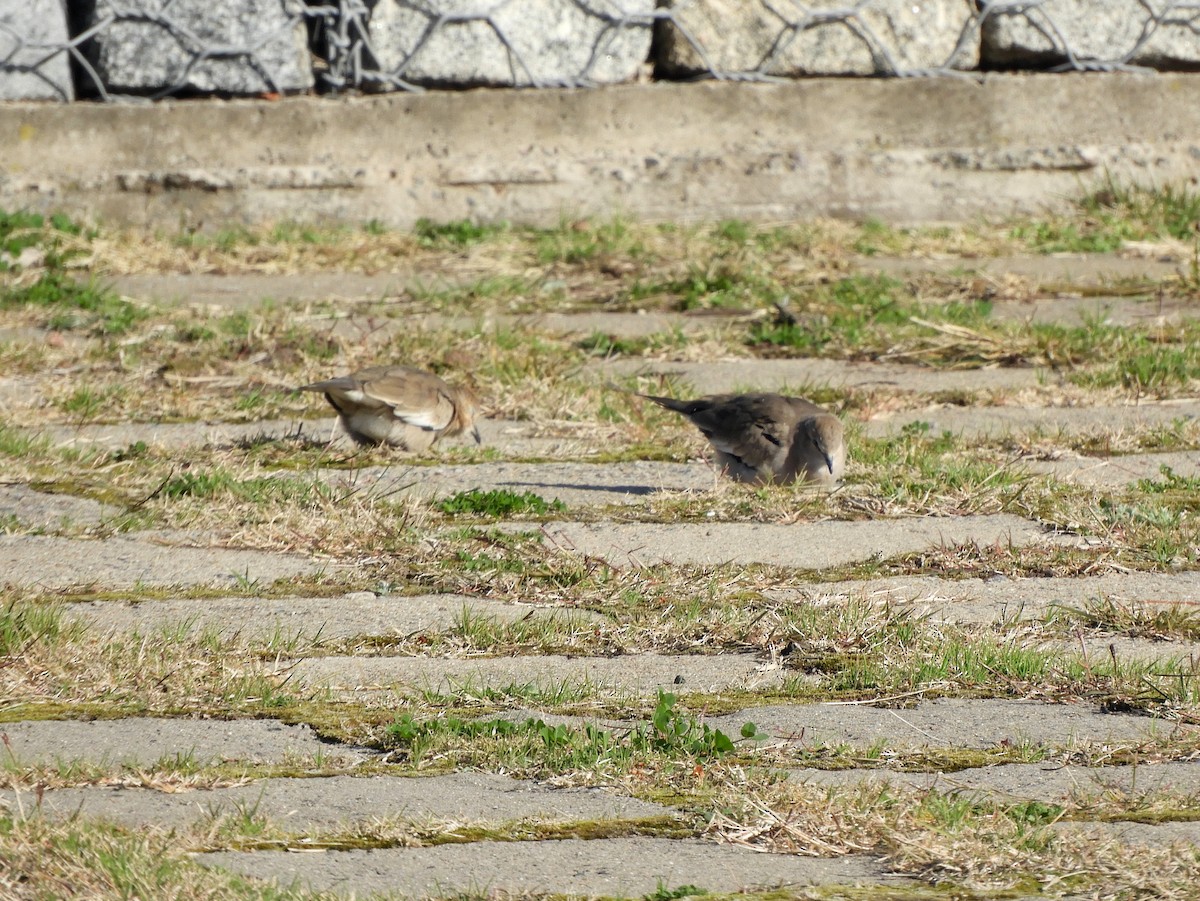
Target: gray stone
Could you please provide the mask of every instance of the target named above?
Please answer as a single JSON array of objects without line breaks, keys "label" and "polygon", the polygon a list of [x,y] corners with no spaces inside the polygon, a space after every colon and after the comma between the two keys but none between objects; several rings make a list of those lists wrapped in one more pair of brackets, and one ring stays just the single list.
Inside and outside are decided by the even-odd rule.
[{"label": "gray stone", "polygon": [[33,376],[0,376],[0,414],[7,418],[10,422],[21,421],[28,410],[45,405],[46,399],[43,390],[43,381]]},{"label": "gray stone", "polygon": [[375,61],[385,76],[411,83],[463,86],[536,86],[626,82],[634,79],[648,59],[652,32],[654,0],[381,0],[372,10],[369,22],[369,38]]},{"label": "gray stone", "polygon": [[[1031,461],[1025,465],[1030,472],[1052,476],[1065,482],[1096,488],[1118,489],[1144,480],[1162,485],[1166,485],[1165,467],[1177,478],[1195,480],[1200,474],[1200,457],[1194,451],[1160,453],[1136,454],[1095,458],[1091,457],[1049,461]],[[1150,514],[1130,509],[1123,514],[1119,508],[1105,516],[1124,519]],[[1153,494],[1146,493],[1146,502],[1153,503]]]},{"label": "gray stone", "polygon": [[1150,797],[1194,797],[1200,789],[1200,763],[1188,760],[1134,765],[1091,767],[1067,765],[1052,760],[1038,763],[1000,765],[949,772],[905,772],[882,769],[821,770],[808,768],[790,771],[788,777],[793,781],[821,786],[853,786],[864,782],[903,785],[924,791],[930,790],[945,794],[966,794],[1039,800],[1045,803],[1080,806],[1102,799],[1137,798],[1143,802]]},{"label": "gray stone", "polygon": [[287,725],[270,720],[229,720],[131,718],[119,720],[89,721],[35,721],[6,723],[3,727],[13,759],[18,766],[46,766],[80,761],[99,766],[141,768],[184,757],[199,767],[228,761],[270,763],[321,758],[327,763],[354,763],[364,759],[361,753],[336,748],[322,741],[310,727]]},{"label": "gray stone", "polygon": [[306,684],[326,686],[339,692],[394,690],[402,694],[431,691],[456,695],[533,689],[552,695],[580,690],[591,696],[616,693],[652,696],[658,691],[713,692],[725,690],[750,690],[778,685],[784,675],[782,669],[751,654],[673,655],[644,653],[607,657],[569,657],[557,655],[475,658],[387,657],[318,657],[280,663],[280,672]]},{"label": "gray stone", "polygon": [[815,387],[885,389],[892,392],[930,393],[944,391],[1015,391],[1058,382],[1058,376],[1044,369],[1026,368],[1000,368],[942,371],[922,366],[874,362],[815,359],[754,359],[698,363],[694,362],[618,359],[588,366],[600,381],[610,381],[617,377],[642,376],[657,381],[665,378],[678,379],[698,395],[750,390],[800,393]]},{"label": "gray stone", "polygon": [[34,586],[47,590],[100,584],[107,588],[133,587],[139,585],[204,585],[269,584],[278,579],[317,573],[329,568],[329,564],[297,556],[256,551],[201,547],[181,547],[123,538],[113,538],[102,542],[33,535],[0,535],[0,585]]},{"label": "gray stone", "polygon": [[1071,578],[1031,578],[945,579],[934,576],[907,576],[806,585],[793,588],[767,590],[767,597],[780,602],[816,604],[824,606],[865,603],[908,610],[917,615],[953,623],[990,624],[1021,620],[1043,620],[1057,610],[1082,610],[1094,602],[1105,601],[1137,611],[1179,607],[1190,609],[1200,608],[1200,573],[1113,572],[1102,575]]},{"label": "gray stone", "polygon": [[734,736],[748,720],[767,734],[801,740],[807,747],[849,745],[858,749],[882,744],[892,749],[929,747],[986,748],[1025,743],[1059,749],[1118,742],[1138,742],[1169,736],[1180,727],[1174,722],[1133,714],[1101,712],[1096,705],[1077,703],[1054,704],[1033,701],[981,700],[947,698],[921,702],[911,709],[879,708],[864,704],[836,702],[801,705],[771,705],[706,719],[707,724]]},{"label": "gray stone", "polygon": [[308,90],[314,83],[302,2],[294,0],[97,0],[91,25],[105,23],[88,48],[106,91],[166,93],[183,90],[245,94]]},{"label": "gray stone", "polygon": [[[1200,418],[1200,403],[1190,400],[1172,400],[1113,405],[1062,407],[1037,407],[1014,404],[1009,406],[965,407],[954,405],[939,405],[896,413],[885,412],[863,425],[864,433],[873,439],[894,434],[913,423],[925,423],[933,436],[947,432],[969,438],[997,438],[1003,436],[1026,436],[1034,441],[1040,435],[1059,439],[1063,435],[1095,434],[1113,440],[1120,435],[1176,427],[1188,428]],[[1090,459],[1092,464],[1104,462],[1101,458],[1081,458],[1081,468]],[[1117,467],[1122,465],[1122,457],[1104,458]],[[1158,467],[1150,466],[1148,477],[1159,477]],[[1159,463],[1175,465],[1175,458],[1164,456]],[[1139,470],[1144,469],[1146,463],[1138,462]],[[1160,455],[1140,455],[1144,458]],[[1056,471],[1053,466],[1045,471]]]},{"label": "gray stone", "polygon": [[67,604],[64,616],[85,622],[89,628],[104,633],[138,632],[144,635],[166,630],[176,635],[180,630],[193,634],[210,629],[223,637],[257,641],[277,639],[317,642],[367,636],[407,636],[423,632],[443,632],[467,620],[504,623],[525,619],[585,624],[605,620],[600,614],[585,610],[532,606],[453,594],[377,597],[371,592],[356,592],[338,597],[236,598],[147,600],[134,603],[123,601],[92,601]]},{"label": "gray stone", "polygon": [[671,19],[663,25],[662,49],[658,60],[668,73],[750,73],[775,76],[831,75],[887,75],[943,68],[969,69],[977,67],[979,52],[978,31],[971,26],[975,15],[969,0],[875,0],[854,4],[838,0],[786,0],[782,3],[738,0],[670,0]]},{"label": "gray stone", "polygon": [[362,898],[378,893],[415,898],[493,895],[566,895],[636,898],[664,889],[690,884],[712,892],[736,892],[749,887],[870,883],[898,886],[914,884],[890,875],[886,865],[863,854],[821,859],[790,854],[764,854],[747,848],[694,839],[618,838],[614,839],[523,842],[477,842],[421,848],[391,848],[372,851],[346,851],[316,855],[279,852],[220,852],[194,855],[195,862],[289,885],[296,881],[309,888]]},{"label": "gray stone", "polygon": [[1050,654],[1061,654],[1065,659],[1081,661],[1086,667],[1116,663],[1127,665],[1134,663],[1141,667],[1146,667],[1153,673],[1163,673],[1161,677],[1151,675],[1144,678],[1148,684],[1161,680],[1171,682],[1170,673],[1189,673],[1200,656],[1200,643],[1171,639],[1133,638],[1109,634],[1088,635],[1081,634],[1071,639],[1036,640],[1028,642],[1025,646]]},{"label": "gray stone", "polygon": [[567,552],[601,559],[615,566],[647,566],[665,563],[692,565],[704,565],[760,563],[802,569],[820,569],[962,543],[1019,547],[1062,540],[1029,521],[1011,514],[980,516],[934,517],[865,521],[830,521],[788,524],[740,522],[682,523],[547,522],[542,528],[548,542]]},{"label": "gray stone", "polygon": [[19,527],[46,532],[79,530],[101,525],[104,520],[117,514],[119,510],[90,499],[36,491],[26,484],[0,485],[0,525],[7,517],[16,522]]},{"label": "gray stone", "polygon": [[[902,278],[930,274],[953,276],[979,273],[1002,282],[1006,276],[1014,276],[1027,281],[1049,293],[1078,291],[1081,287],[1104,288],[1140,281],[1147,283],[1146,295],[1154,294],[1154,283],[1176,276],[1184,259],[1153,259],[1142,256],[1129,256],[1095,253],[1064,253],[1033,254],[987,257],[950,255],[927,257],[855,256],[850,265],[851,271],[862,269]],[[1038,305],[1055,305],[1063,296],[1037,299]],[[1102,301],[1098,291],[1087,291],[1093,300]],[[995,76],[1020,81],[1020,76]],[[1156,297],[1151,303],[1156,307],[1162,302]],[[1017,301],[1018,306],[1033,302]],[[1036,76],[1050,80],[1052,76]]]},{"label": "gray stone", "polygon": [[69,41],[67,21],[63,0],[27,0],[22,3],[9,3],[0,8],[0,100],[73,100],[74,96],[68,54],[65,48]]},{"label": "gray stone", "polygon": [[[328,438],[336,419],[306,420],[294,419],[247,422],[113,423],[74,425],[48,425],[27,434],[48,440],[56,446],[118,450],[142,442],[151,447],[179,448],[196,447],[230,447],[240,443],[301,438],[324,441]],[[40,401],[40,396],[34,395],[28,399],[29,406]],[[5,388],[0,380],[0,393]]]},{"label": "gray stone", "polygon": [[[403,459],[394,466],[365,468],[354,472],[346,470],[322,470],[322,481],[334,486],[355,487],[358,491],[382,497],[411,494],[431,498],[442,498],[473,489],[510,491],[519,494],[530,492],[548,501],[560,501],[570,508],[588,505],[621,504],[642,504],[650,496],[662,491],[706,491],[712,488],[716,480],[716,470],[705,464],[640,461],[606,464],[553,462],[541,463],[504,462],[460,465],[408,466]],[[536,529],[537,525],[531,524],[523,528]],[[585,446],[579,452],[586,453],[590,450]]]},{"label": "gray stone", "polygon": [[[323,443],[332,439],[331,456],[344,462],[355,448],[333,417],[322,418],[266,420],[252,422],[112,423],[77,425],[47,425],[25,433],[32,439],[45,439],[58,446],[122,449],[141,441],[152,447],[178,448],[199,447],[225,448],[247,442],[302,440]],[[502,455],[546,458],[585,456],[596,449],[592,440],[574,438],[571,424],[559,424],[559,437],[538,435],[547,430],[544,424],[490,419],[477,422],[485,447],[497,449]],[[468,474],[471,467],[435,467],[427,465],[434,457],[416,458],[398,451],[394,453],[395,466],[364,469],[377,482],[396,489],[398,476],[389,480],[386,471],[406,473],[410,483],[415,472],[422,476],[412,487],[415,492],[444,495],[475,486]],[[43,395],[25,380],[0,378],[0,413],[9,413],[13,419],[25,419],[25,411],[45,403]],[[490,478],[500,479],[518,477],[538,479],[536,468],[508,469],[502,466]],[[669,463],[664,471],[671,487],[694,487],[686,473],[672,476]],[[310,414],[330,410],[323,398],[313,396],[310,401]],[[324,477],[340,483],[347,471],[329,470]],[[462,436],[442,442],[441,448],[472,440]],[[561,486],[566,490],[591,488],[586,483]],[[616,470],[607,477],[613,479],[625,478]],[[551,471],[542,475],[542,482],[556,474]],[[239,379],[232,379],[238,386],[245,384]],[[570,475],[580,479],[580,471]],[[410,322],[406,327],[421,327]],[[426,485],[425,478],[435,481]]]},{"label": "gray stone", "polygon": [[1193,821],[1146,823],[1121,821],[1109,822],[1085,822],[1059,821],[1052,826],[1058,835],[1069,836],[1091,842],[1104,842],[1111,846],[1163,848],[1175,845],[1185,845],[1193,854],[1200,843],[1200,823]]},{"label": "gray stone", "polygon": [[1112,65],[1125,63],[1167,69],[1200,65],[1200,25],[1194,5],[1181,4],[1175,0],[1044,0],[1001,6],[983,18],[981,57],[986,64],[1003,66],[1043,66],[1067,63]]},{"label": "gray stone", "polygon": [[[269,779],[207,790],[166,792],[116,785],[58,789],[45,792],[39,809],[50,816],[98,817],[127,826],[183,827],[251,810],[277,828],[295,832],[344,828],[379,821],[423,824],[446,821],[503,823],[524,819],[565,822],[606,818],[666,817],[672,809],[597,789],[577,788],[557,789],[503,776],[469,772],[429,777],[350,776]],[[0,810],[7,800],[11,809],[16,805],[13,793],[0,793]],[[27,809],[33,803],[23,797]]]}]

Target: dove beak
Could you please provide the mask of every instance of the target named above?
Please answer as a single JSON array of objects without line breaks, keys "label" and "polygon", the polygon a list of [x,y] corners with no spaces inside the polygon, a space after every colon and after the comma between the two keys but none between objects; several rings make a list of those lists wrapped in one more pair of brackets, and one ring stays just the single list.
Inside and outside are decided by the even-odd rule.
[{"label": "dove beak", "polygon": [[473,426],[471,432],[472,437],[477,445],[482,443],[482,438],[477,426]]},{"label": "dove beak", "polygon": [[832,459],[828,454],[823,454],[823,457],[829,472],[832,476],[834,469],[834,464]]}]

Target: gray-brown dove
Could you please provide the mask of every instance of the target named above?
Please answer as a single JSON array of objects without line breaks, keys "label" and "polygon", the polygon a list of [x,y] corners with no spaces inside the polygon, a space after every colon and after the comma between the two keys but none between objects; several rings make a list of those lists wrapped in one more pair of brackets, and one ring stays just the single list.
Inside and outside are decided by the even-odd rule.
[{"label": "gray-brown dove", "polygon": [[382,365],[365,368],[351,374],[303,386],[299,390],[322,392],[338,413],[342,425],[351,438],[361,444],[386,444],[412,452],[424,452],[443,436],[452,436],[469,431],[478,444],[481,439],[474,420],[479,411],[479,401],[472,389],[452,386],[429,372],[402,365]]},{"label": "gray-brown dove", "polygon": [[739,395],[713,395],[689,401],[648,395],[641,395],[663,407],[682,414],[698,427],[716,451],[718,461],[732,478],[740,482],[788,484],[794,481],[831,482],[841,479],[845,464],[844,425],[833,415],[805,399],[768,393]]}]

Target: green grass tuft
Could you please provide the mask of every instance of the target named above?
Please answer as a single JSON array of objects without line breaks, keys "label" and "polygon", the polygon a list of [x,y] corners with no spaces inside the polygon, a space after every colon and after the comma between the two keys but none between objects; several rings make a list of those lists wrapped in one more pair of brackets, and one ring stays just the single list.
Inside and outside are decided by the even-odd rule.
[{"label": "green grass tuft", "polygon": [[437,503],[436,508],[446,514],[471,514],[494,517],[502,517],[520,513],[530,513],[538,515],[564,511],[567,507],[561,500],[548,501],[533,492],[518,493],[504,489],[485,490],[471,489],[456,494]]},{"label": "green grass tuft", "polygon": [[126,333],[149,315],[146,310],[120,298],[112,291],[103,287],[93,280],[82,282],[57,269],[49,269],[31,284],[0,289],[0,310],[24,307],[41,307],[51,311],[46,326],[56,330],[89,329],[103,335],[118,335]]},{"label": "green grass tuft", "polygon": [[419,242],[425,247],[444,246],[468,246],[480,243],[507,230],[507,224],[491,225],[474,223],[469,220],[461,220],[444,223],[436,223],[426,218],[421,218],[416,222],[413,231]]}]

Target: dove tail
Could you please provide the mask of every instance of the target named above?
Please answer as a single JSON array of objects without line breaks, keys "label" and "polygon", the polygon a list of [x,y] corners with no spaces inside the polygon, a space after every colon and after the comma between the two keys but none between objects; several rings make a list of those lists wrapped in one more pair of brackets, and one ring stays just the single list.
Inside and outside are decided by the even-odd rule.
[{"label": "dove tail", "polygon": [[350,376],[344,376],[302,386],[298,390],[319,392],[340,391],[352,391],[356,390],[360,387],[358,382]]},{"label": "dove tail", "polygon": [[637,395],[649,400],[667,409],[686,415],[694,412],[695,401],[686,401],[668,397],[656,396],[644,394]]}]

